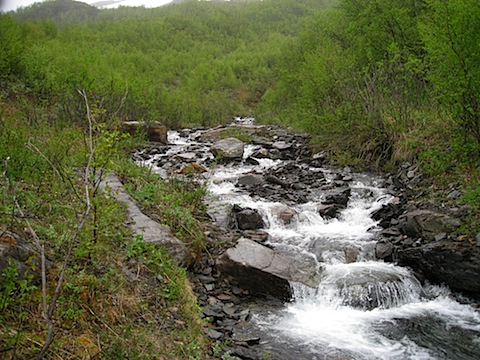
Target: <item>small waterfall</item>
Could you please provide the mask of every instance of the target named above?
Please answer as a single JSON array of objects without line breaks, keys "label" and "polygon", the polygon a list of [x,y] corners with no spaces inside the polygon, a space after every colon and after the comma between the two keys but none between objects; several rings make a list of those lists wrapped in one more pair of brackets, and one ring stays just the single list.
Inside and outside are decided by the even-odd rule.
[{"label": "small waterfall", "polygon": [[349,306],[360,310],[385,309],[396,307],[412,302],[420,301],[423,291],[421,284],[407,269],[397,267],[393,265],[380,262],[357,262],[359,263],[328,265],[323,269],[320,286],[313,291],[305,291],[304,287],[298,285],[294,287],[295,302],[318,302],[332,306]]}]

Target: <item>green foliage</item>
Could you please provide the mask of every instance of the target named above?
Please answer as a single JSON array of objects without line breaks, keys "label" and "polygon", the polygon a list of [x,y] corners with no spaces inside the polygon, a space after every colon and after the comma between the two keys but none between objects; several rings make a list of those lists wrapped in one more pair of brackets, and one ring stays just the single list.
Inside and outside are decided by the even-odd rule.
[{"label": "green foliage", "polygon": [[22,57],[25,47],[24,41],[25,40],[20,27],[9,15],[0,14],[0,79],[3,83],[9,76],[15,75],[19,75],[22,69]]},{"label": "green foliage", "polygon": [[[17,265],[13,260],[9,259],[8,263],[8,267],[4,269],[0,276],[0,314],[4,314],[8,311],[18,311],[25,303],[30,294],[38,288],[33,282],[33,275],[27,273],[23,274],[19,274]],[[0,316],[0,325],[2,322]]]},{"label": "green foliage", "polygon": [[31,90],[36,94],[50,101],[54,98],[59,99],[58,118],[74,120],[80,108],[75,89],[85,89],[111,114],[116,112],[103,101],[111,97],[121,98],[128,82],[128,96],[122,112],[118,114],[119,120],[161,121],[170,127],[199,125],[206,126],[229,122],[233,116],[252,114],[252,108],[273,81],[273,65],[277,59],[279,50],[288,38],[299,31],[302,18],[323,7],[322,2],[307,0],[298,1],[283,0],[248,3],[185,3],[153,9],[121,9],[100,11],[96,20],[76,24],[65,22],[54,30],[51,23],[33,22],[36,17],[28,15],[43,9],[48,13],[55,7],[67,3],[71,6],[71,1],[54,1],[35,5],[16,15],[21,19],[30,19],[23,24],[33,42],[23,54],[26,69],[25,76]]},{"label": "green foliage", "polygon": [[206,187],[196,182],[188,177],[182,180],[175,179],[165,180],[161,179],[158,175],[145,168],[139,168],[136,165],[122,168],[122,175],[125,179],[127,189],[138,202],[142,205],[144,212],[151,214],[153,218],[170,227],[172,233],[186,244],[194,255],[200,254],[205,248],[202,222],[206,217],[206,206],[203,201],[206,191]]},{"label": "green foliage", "polygon": [[427,51],[431,66],[429,77],[435,87],[437,95],[442,103],[446,105],[451,112],[453,117],[468,138],[476,142],[478,151],[480,151],[480,47],[477,36],[480,31],[480,2],[473,0],[450,0],[446,1],[430,0],[426,2],[430,10],[429,16],[424,19],[422,29]]}]

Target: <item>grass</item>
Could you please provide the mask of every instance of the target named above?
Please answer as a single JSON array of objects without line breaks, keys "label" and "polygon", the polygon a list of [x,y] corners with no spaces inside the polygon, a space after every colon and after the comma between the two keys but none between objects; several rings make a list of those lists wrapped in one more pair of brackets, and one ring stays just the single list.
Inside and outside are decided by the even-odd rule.
[{"label": "grass", "polygon": [[[92,210],[74,245],[72,255],[69,259],[62,288],[52,315],[55,328],[54,340],[44,357],[48,359],[82,359],[89,358],[112,359],[208,359],[209,344],[203,333],[201,313],[187,278],[185,269],[175,266],[165,252],[131,233],[124,206],[91,187]],[[32,234],[28,231],[27,220],[44,245],[47,260],[46,287],[47,300],[52,299],[55,287],[59,281],[66,250],[86,205],[82,182],[78,174],[87,157],[84,133],[82,127],[65,124],[54,126],[39,118],[34,122],[9,103],[9,112],[0,114],[2,143],[0,151],[0,229],[14,233],[34,245]],[[201,189],[192,189],[193,184],[161,183],[159,179],[129,162],[125,155],[135,141],[110,131],[108,136],[97,136],[100,152],[94,160],[108,170],[117,170],[136,195],[146,201],[159,220],[170,225],[179,238],[189,242],[191,249],[201,249],[203,233],[196,216],[201,216]],[[37,277],[23,274],[12,262],[0,272],[0,357],[6,359],[35,358],[46,341],[47,329],[43,312],[41,283]],[[36,253],[32,251],[31,258],[27,263],[33,274],[38,274],[39,265]],[[19,216],[15,200],[27,217]],[[40,152],[25,145],[31,142]],[[175,220],[177,216],[187,220]]]}]

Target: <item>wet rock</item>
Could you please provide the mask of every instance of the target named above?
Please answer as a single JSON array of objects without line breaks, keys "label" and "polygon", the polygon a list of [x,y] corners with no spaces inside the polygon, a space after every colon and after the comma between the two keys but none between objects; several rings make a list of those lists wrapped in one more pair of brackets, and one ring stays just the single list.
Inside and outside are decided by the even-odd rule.
[{"label": "wet rock", "polygon": [[237,225],[240,230],[257,230],[263,228],[265,225],[262,216],[256,210],[252,209],[244,209],[235,212],[235,216]]},{"label": "wet rock", "polygon": [[237,347],[228,348],[229,350],[230,355],[232,356],[232,355],[244,360],[256,360],[261,359],[262,355],[262,351],[254,348],[251,348],[243,346],[235,346]]},{"label": "wet rock", "polygon": [[215,157],[219,157],[225,159],[231,160],[232,159],[241,159],[243,155],[244,151],[244,143],[236,138],[226,138],[216,142],[211,146],[210,150]]},{"label": "wet rock", "polygon": [[428,210],[417,210],[408,212],[399,218],[400,224],[399,226],[402,232],[406,235],[413,238],[422,238],[428,240],[434,240],[436,235],[442,233],[450,233],[454,228],[459,226],[460,224],[459,220],[448,215]]},{"label": "wet rock", "polygon": [[340,210],[344,209],[344,207],[337,204],[332,204],[324,205],[326,204],[322,204],[317,207],[318,214],[319,213],[322,218],[327,219],[337,218]]},{"label": "wet rock", "polygon": [[390,241],[384,240],[377,242],[375,249],[375,254],[377,259],[385,260],[387,259],[391,259],[391,258],[393,251],[393,245]]},{"label": "wet rock", "polygon": [[400,235],[401,235],[401,233],[399,229],[395,227],[391,227],[393,228],[388,228],[384,230],[380,233],[382,236],[390,238],[391,237],[396,237]]},{"label": "wet rock", "polygon": [[202,311],[204,316],[210,318],[215,321],[225,318],[225,315],[222,310],[222,307],[215,304],[210,304],[206,306],[205,306]]},{"label": "wet rock", "polygon": [[264,182],[263,177],[260,175],[249,174],[249,175],[242,176],[237,180],[237,184],[239,185],[246,186],[253,186],[258,185]]},{"label": "wet rock", "polygon": [[403,211],[401,202],[397,201],[398,202],[393,202],[383,205],[380,209],[373,211],[370,215],[374,220],[379,221],[379,225],[384,228],[388,227],[392,224],[392,220],[393,220],[399,217]]},{"label": "wet rock", "polygon": [[284,300],[290,300],[291,296],[291,292],[289,281],[295,281],[303,283],[309,286],[317,286],[319,279],[316,273],[312,274],[311,268],[305,268],[304,261],[297,260],[284,254],[280,254],[274,250],[247,239],[243,238],[238,241],[236,246],[227,250],[217,261],[217,267],[223,274],[232,278],[242,287],[248,289],[252,294],[269,295]]},{"label": "wet rock", "polygon": [[321,201],[323,205],[324,204],[326,205],[333,204],[340,205],[346,207],[348,203],[349,198],[351,194],[351,189],[349,188],[343,188],[345,189],[341,189],[334,191],[336,192],[330,193],[325,195],[325,199]]},{"label": "wet rock", "polygon": [[238,343],[244,343],[248,345],[252,345],[259,344],[261,339],[260,335],[258,333],[256,326],[251,323],[247,322],[242,322],[235,326],[233,330],[232,340]]},{"label": "wet rock", "polygon": [[345,261],[347,264],[356,262],[360,253],[359,249],[355,248],[348,248],[344,250],[345,256]]},{"label": "wet rock", "polygon": [[292,209],[287,206],[281,205],[277,205],[279,206],[276,206],[271,209],[272,211],[273,216],[279,220],[285,225],[290,223],[297,213],[296,211]]},{"label": "wet rock", "polygon": [[264,242],[268,240],[269,236],[268,232],[260,230],[246,230],[241,233],[247,238],[253,240],[257,242]]},{"label": "wet rock", "polygon": [[401,265],[408,266],[415,270],[423,273],[428,280],[437,283],[444,283],[454,290],[467,293],[476,297],[480,297],[480,248],[467,241],[461,242],[454,242],[446,240],[435,241],[415,247],[404,248],[397,251],[397,260]]},{"label": "wet rock", "polygon": [[391,308],[417,300],[424,296],[423,289],[420,283],[408,270],[395,267],[385,263],[379,263],[379,267],[372,267],[360,262],[347,266],[331,267],[326,271],[318,289],[320,293],[324,291],[335,292],[338,297],[342,299],[342,304],[365,310],[370,310],[376,308]]},{"label": "wet rock", "polygon": [[282,151],[292,148],[292,144],[288,142],[282,141],[277,141],[272,144],[272,148]]},{"label": "wet rock", "polygon": [[266,177],[266,181],[273,184],[279,185],[285,188],[289,187],[289,184],[286,182],[282,180],[275,176],[269,175],[267,176]]}]

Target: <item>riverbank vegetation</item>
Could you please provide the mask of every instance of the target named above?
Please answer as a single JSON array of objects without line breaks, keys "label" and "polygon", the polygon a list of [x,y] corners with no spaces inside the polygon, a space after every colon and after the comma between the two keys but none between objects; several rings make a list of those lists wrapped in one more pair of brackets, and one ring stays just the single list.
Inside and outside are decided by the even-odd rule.
[{"label": "riverbank vegetation", "polygon": [[203,335],[199,309],[190,290],[185,270],[174,266],[161,250],[154,249],[129,233],[124,208],[98,190],[98,174],[111,170],[120,174],[133,195],[189,245],[192,253],[203,251],[201,220],[205,213],[200,200],[205,189],[191,189],[191,185],[164,181],[129,161],[128,154],[143,144],[141,136],[133,138],[119,131],[122,120],[159,121],[171,128],[218,125],[230,122],[234,116],[254,116],[258,122],[278,124],[311,134],[313,149],[324,152],[334,164],[392,172],[402,162],[418,163],[432,187],[462,189],[458,202],[472,207],[472,224],[478,224],[480,197],[480,42],[480,4],[475,0],[272,0],[244,2],[209,2],[187,1],[154,9],[128,8],[101,10],[69,0],[55,0],[22,9],[15,13],[0,14],[0,247],[26,238],[34,250],[25,252],[32,270],[26,276],[16,263],[5,264],[0,287],[0,354],[10,358],[32,358],[44,349],[46,358],[153,358],[203,359],[208,357],[208,342]]}]

